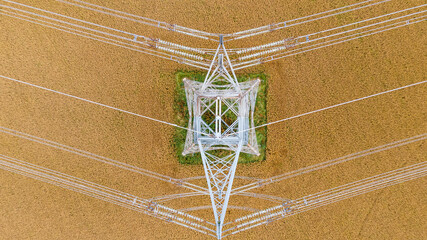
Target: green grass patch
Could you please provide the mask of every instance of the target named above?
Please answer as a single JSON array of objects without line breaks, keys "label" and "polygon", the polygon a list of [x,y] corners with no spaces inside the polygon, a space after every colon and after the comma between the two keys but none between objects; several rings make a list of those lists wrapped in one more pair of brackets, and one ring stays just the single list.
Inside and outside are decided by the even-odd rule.
[{"label": "green grass patch", "polygon": [[[175,78],[176,84],[174,101],[173,105],[174,113],[174,120],[177,125],[183,126],[187,126],[189,117],[184,86],[183,79],[186,78],[196,81],[203,82],[206,75],[205,73],[194,71],[184,71],[180,70],[175,73]],[[238,75],[237,78],[239,82],[243,82],[259,78],[261,80],[258,91],[254,116],[254,120],[255,126],[261,125],[267,123],[267,99],[267,75],[263,73],[249,73],[251,74]],[[190,154],[183,156],[182,152],[184,148],[187,131],[184,129],[176,128],[171,142],[178,160],[182,164],[202,164],[200,153]],[[256,130],[257,142],[259,146],[260,155],[258,156],[245,153],[240,153],[239,163],[251,163],[265,160],[265,156],[267,140],[267,128],[260,128]]]}]

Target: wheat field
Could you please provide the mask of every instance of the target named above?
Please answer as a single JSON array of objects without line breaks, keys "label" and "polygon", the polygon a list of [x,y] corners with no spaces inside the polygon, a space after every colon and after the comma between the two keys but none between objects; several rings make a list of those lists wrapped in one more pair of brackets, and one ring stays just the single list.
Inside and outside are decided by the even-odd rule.
[{"label": "wheat field", "polygon": [[[176,70],[194,70],[183,65],[2,15],[0,15],[0,70],[2,75],[169,122],[174,122],[173,105]],[[361,39],[279,60],[243,70],[241,73],[264,73],[268,75],[267,121],[273,121],[427,79],[427,24],[423,22]],[[174,128],[151,121],[14,82],[0,80],[0,126],[9,128],[71,146],[176,178],[204,176],[203,165],[179,165],[171,144]],[[236,175],[257,178],[266,178],[398,140],[424,133],[427,129],[427,88],[425,84],[277,124],[268,127],[266,158],[263,162],[239,165]],[[0,239],[207,239],[205,235],[93,198],[13,173],[0,170]],[[232,236],[228,239],[427,239],[427,178],[421,178],[333,204],[252,229]],[[176,0],[156,1],[148,0],[108,1],[86,0],[92,3],[150,18],[215,33],[229,33],[303,16],[357,2],[337,0],[264,1]],[[15,136],[0,133],[0,153],[146,198],[182,192],[177,186],[162,182]],[[420,141],[260,188],[257,193],[292,199],[427,160],[427,146],[425,141]],[[375,7],[324,20],[321,24],[308,24],[291,32],[272,33],[231,43],[226,47],[249,46],[273,41],[303,32],[317,31],[321,27],[343,24],[426,3],[421,0],[391,1]],[[173,41],[173,34],[67,5],[59,1],[15,0],[18,2],[117,28]],[[210,204],[209,198],[205,196],[181,200],[176,207]],[[215,48],[216,44],[188,37],[176,38],[187,45]],[[258,204],[242,197],[231,199],[234,205]],[[195,212],[199,217],[213,218],[210,209]],[[236,187],[245,181],[236,180]]]}]

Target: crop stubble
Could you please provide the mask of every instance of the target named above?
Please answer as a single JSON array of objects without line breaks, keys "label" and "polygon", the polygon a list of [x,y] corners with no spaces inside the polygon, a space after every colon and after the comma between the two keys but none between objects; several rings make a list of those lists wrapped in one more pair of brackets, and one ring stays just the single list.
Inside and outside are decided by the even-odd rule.
[{"label": "crop stubble", "polygon": [[[183,66],[148,56],[1,16],[1,71],[4,75],[167,121],[173,122],[174,71]],[[397,30],[271,63],[247,70],[251,72],[264,71],[269,75],[268,120],[271,121],[412,83],[425,80],[425,23]],[[14,83],[0,81],[0,121],[2,125],[103,155],[144,168],[177,177],[203,175],[202,166],[184,166],[177,163],[169,143],[173,133],[172,128]],[[267,162],[239,166],[237,175],[259,177],[271,176],[361,150],[425,132],[425,86],[420,86],[269,127]],[[3,171],[0,178],[3,187],[0,191],[0,225],[5,227],[1,234],[7,239],[97,238],[106,239],[179,239],[183,238],[204,239],[200,234],[97,200]],[[427,233],[420,220],[426,217],[426,179],[420,179],[319,209],[237,235],[235,239],[285,238],[294,239],[358,238],[365,239],[417,239]],[[344,1],[303,1],[293,2],[271,1],[264,2],[256,1],[116,1],[106,2],[94,2],[140,15],[212,32],[231,32],[292,18],[344,5]],[[145,197],[179,192],[175,187],[29,142],[0,134],[0,148],[2,153]],[[289,198],[294,198],[425,160],[426,144],[416,143],[348,163],[341,166],[270,186],[258,192]],[[141,31],[146,29],[87,12],[75,10],[72,14],[103,23]],[[393,3],[364,12],[373,15],[379,15],[388,9],[401,9],[418,4],[423,1]],[[63,5],[54,2],[22,1],[26,3],[60,12],[69,12]],[[241,43],[254,44],[269,41],[268,36]],[[191,205],[208,204],[207,199],[196,198]],[[345,20],[333,19],[323,23],[326,25]],[[244,204],[244,199],[235,198],[233,204]],[[155,33],[171,40],[170,33]],[[349,21],[360,16],[348,14]],[[207,211],[200,214],[209,218],[211,212]],[[280,36],[274,32],[271,41]]]}]

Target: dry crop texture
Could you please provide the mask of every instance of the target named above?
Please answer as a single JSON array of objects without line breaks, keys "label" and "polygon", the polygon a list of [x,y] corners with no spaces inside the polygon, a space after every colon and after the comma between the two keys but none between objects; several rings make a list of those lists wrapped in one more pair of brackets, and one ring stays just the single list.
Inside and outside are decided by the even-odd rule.
[{"label": "dry crop texture", "polygon": [[[1,15],[0,20],[0,69],[3,75],[171,122],[173,122],[174,74],[181,65]],[[377,35],[273,62],[246,70],[250,72],[264,72],[269,75],[268,102],[268,122],[405,85],[426,80],[426,23],[421,23]],[[203,175],[202,165],[179,165],[169,142],[175,130],[170,127],[23,85],[0,80],[0,125],[52,140],[154,171],[180,178]],[[236,175],[262,178],[275,175],[422,133],[426,131],[426,85],[407,89],[269,127],[266,161],[239,166]],[[102,201],[5,171],[0,171],[0,239],[206,239],[203,235]],[[233,236],[228,239],[427,239],[427,229],[427,178],[422,178],[327,206]],[[143,16],[212,32],[233,32],[331,9],[356,2],[340,0],[260,1],[183,0],[179,1],[129,0],[112,1],[86,0],[91,2]],[[16,137],[0,133],[0,149],[1,153],[147,198],[179,192],[177,187]],[[257,192],[289,198],[295,198],[425,160],[427,149],[425,142],[417,142],[282,182],[263,188]],[[149,30],[133,23],[99,15],[87,10],[72,8],[56,1],[16,0],[23,3],[107,25],[173,40],[169,32]],[[300,27],[302,32],[318,31],[320,27],[346,23],[426,3],[422,0],[402,1],[395,0],[376,7],[324,20],[320,23]],[[287,37],[292,33],[285,31],[243,41],[242,45],[255,45]],[[231,200],[233,205],[244,205],[247,201],[236,197]],[[205,204],[210,200],[202,198],[191,201],[191,205]],[[211,211],[194,213],[211,219]],[[187,45],[193,45],[199,41],[189,39]],[[236,41],[227,47],[240,47]]]}]

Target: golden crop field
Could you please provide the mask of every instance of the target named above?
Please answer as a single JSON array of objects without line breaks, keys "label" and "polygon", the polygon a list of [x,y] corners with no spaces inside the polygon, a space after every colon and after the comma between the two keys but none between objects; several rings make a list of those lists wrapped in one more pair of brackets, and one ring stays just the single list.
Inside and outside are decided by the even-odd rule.
[{"label": "golden crop field", "polygon": [[[42,89],[46,88],[167,122],[174,122],[175,73],[179,70],[192,71],[196,68],[45,26],[14,17],[11,7],[37,12],[17,3],[111,27],[189,46],[216,48],[218,43],[179,34],[78,7],[57,0],[1,0],[0,13],[0,119],[0,156],[7,156],[51,169],[147,199],[186,192],[179,186],[107,164],[46,144],[46,139],[177,179],[197,177],[192,183],[206,186],[203,165],[179,165],[171,143],[174,127]],[[422,22],[247,68],[236,73],[265,73],[268,77],[267,102],[267,121],[271,122],[363,97],[427,80],[427,23]],[[424,134],[427,129],[427,85],[414,86],[269,126],[265,161],[237,165],[235,187],[386,144]],[[207,239],[206,235],[91,197],[9,171],[0,169],[0,239]],[[227,239],[427,239],[427,178],[423,177],[358,196],[292,216],[233,235]],[[337,0],[264,1],[176,0],[126,0],[117,1],[84,0],[90,3],[165,22],[214,33],[231,33],[292,19],[360,2]],[[284,199],[295,199],[379,174],[426,161],[427,145],[424,139],[258,188],[252,192]],[[286,29],[226,43],[227,48],[249,47],[322,30],[425,4],[422,0],[403,1],[391,0],[374,6]],[[179,209],[198,206],[210,206],[210,197],[204,195],[174,200],[163,204]],[[244,196],[231,195],[230,204],[261,210],[275,204]],[[212,219],[212,209],[205,208],[190,212],[200,218]],[[226,218],[232,219],[248,212],[237,207],[228,212]]]}]

